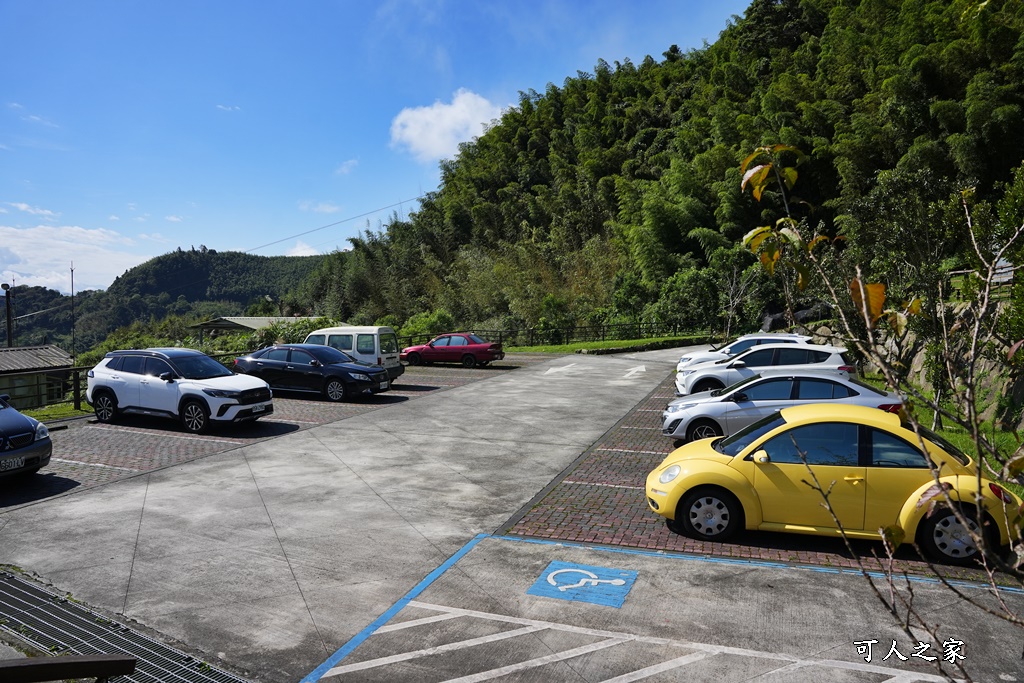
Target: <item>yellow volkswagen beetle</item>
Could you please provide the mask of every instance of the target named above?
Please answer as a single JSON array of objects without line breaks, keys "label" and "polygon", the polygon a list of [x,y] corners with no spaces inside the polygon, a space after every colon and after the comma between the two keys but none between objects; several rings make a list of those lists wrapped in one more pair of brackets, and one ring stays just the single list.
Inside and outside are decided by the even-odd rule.
[{"label": "yellow volkswagen beetle", "polygon": [[[896,526],[933,560],[953,564],[969,564],[979,555],[971,533],[984,533],[989,548],[1019,539],[1023,505],[1019,497],[984,477],[979,491],[975,462],[939,436],[923,428],[925,453],[916,434],[901,424],[900,416],[869,407],[816,404],[785,408],[726,438],[703,439],[674,450],[647,478],[646,488],[650,509],[667,519],[670,530],[702,540],[724,541],[742,529],[836,536],[840,532],[820,493],[805,482],[815,481],[829,493],[830,505],[849,538],[880,540],[880,529]],[[939,506],[929,515],[933,500],[944,500],[938,485],[960,506],[966,527],[947,506]],[[974,504],[980,492],[982,512]]]}]

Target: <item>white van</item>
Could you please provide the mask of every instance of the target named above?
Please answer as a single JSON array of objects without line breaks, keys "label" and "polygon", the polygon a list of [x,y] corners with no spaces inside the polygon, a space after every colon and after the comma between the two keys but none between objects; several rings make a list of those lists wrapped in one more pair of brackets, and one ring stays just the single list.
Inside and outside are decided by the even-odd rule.
[{"label": "white van", "polygon": [[382,366],[386,369],[391,382],[404,373],[405,368],[400,362],[397,335],[393,328],[384,326],[341,326],[318,329],[308,334],[303,343],[331,346],[344,352],[357,360]]}]

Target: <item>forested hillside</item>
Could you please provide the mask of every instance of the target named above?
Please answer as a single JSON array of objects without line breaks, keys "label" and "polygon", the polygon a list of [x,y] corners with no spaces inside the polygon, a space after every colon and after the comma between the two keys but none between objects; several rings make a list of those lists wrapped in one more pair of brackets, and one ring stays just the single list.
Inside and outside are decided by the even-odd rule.
[{"label": "forested hillside", "polygon": [[[611,64],[599,59],[592,73],[580,72],[540,92],[528,91],[479,138],[464,144],[455,158],[442,162],[440,187],[427,195],[418,211],[351,240],[352,250],[314,259],[269,259],[229,253],[175,252],[125,273],[106,293],[83,300],[78,334],[91,344],[114,326],[200,311],[238,312],[272,294],[278,302],[262,312],[294,311],[358,323],[385,321],[396,326],[444,310],[459,328],[547,327],[646,320],[717,329],[758,327],[765,312],[779,311],[783,303],[779,276],[771,277],[741,240],[747,232],[791,215],[805,240],[816,234],[839,238],[829,268],[862,267],[864,278],[884,283],[893,297],[926,296],[948,273],[973,267],[964,197],[982,242],[993,244],[1024,219],[1024,187],[1013,179],[1024,156],[1024,13],[1021,0],[756,0],[710,45],[688,52],[669,45],[662,56]],[[777,143],[800,150],[783,161],[798,171],[791,197],[770,186],[758,202],[742,184],[741,162],[760,147]],[[806,302],[823,297],[819,282],[795,293]]]},{"label": "forested hillside", "polygon": [[[156,328],[172,319],[174,330],[183,329],[186,324],[213,317],[246,313],[264,315],[290,315],[298,310],[298,284],[309,278],[326,257],[268,257],[236,252],[218,252],[202,247],[185,251],[181,249],[150,260],[125,272],[105,291],[88,291],[75,294],[73,310],[71,297],[40,287],[16,287],[14,291],[14,340],[17,345],[56,343],[71,351],[71,318],[75,320],[75,349],[79,352],[95,347],[116,329],[134,324]],[[2,343],[6,344],[6,331],[1,329]]]},{"label": "forested hillside", "polygon": [[442,164],[442,183],[416,214],[354,240],[352,253],[336,253],[314,278],[312,306],[319,312],[348,320],[401,322],[417,312],[446,308],[463,326],[578,324],[643,319],[722,327],[733,313],[747,326],[759,325],[761,313],[781,304],[777,281],[768,278],[739,240],[749,230],[786,215],[779,193],[768,192],[759,203],[741,189],[740,162],[759,146],[783,142],[805,153],[791,208],[806,234],[844,235],[848,252],[895,293],[913,289],[918,270],[950,271],[967,265],[965,215],[949,204],[969,185],[981,219],[984,207],[1000,199],[1024,155],[1022,10],[1018,0],[757,0],[712,45],[688,53],[671,46],[660,59],[597,65],[593,73],[579,73],[541,93],[529,91],[478,139],[462,146],[458,157]]}]

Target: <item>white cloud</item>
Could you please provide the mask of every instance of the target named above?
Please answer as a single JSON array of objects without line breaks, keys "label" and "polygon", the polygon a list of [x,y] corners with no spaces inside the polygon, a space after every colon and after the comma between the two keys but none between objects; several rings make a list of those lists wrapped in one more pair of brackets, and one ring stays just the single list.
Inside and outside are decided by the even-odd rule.
[{"label": "white cloud", "polygon": [[296,241],[295,245],[285,252],[285,256],[305,256],[316,255],[320,253],[319,251],[307,244],[301,241]]},{"label": "white cloud", "polygon": [[309,212],[331,214],[341,211],[342,207],[329,202],[323,202],[301,201],[299,205],[300,210]]},{"label": "white cloud", "polygon": [[349,159],[342,163],[335,171],[335,175],[346,175],[350,173],[358,164],[358,160],[354,159]]},{"label": "white cloud", "polygon": [[155,242],[161,244],[168,244],[172,241],[165,237],[160,233],[141,233],[137,235],[140,239]]},{"label": "white cloud", "polygon": [[166,220],[170,222],[179,223],[185,220],[181,217],[176,215],[170,215],[165,217],[165,221]]},{"label": "white cloud", "polygon": [[9,205],[23,212],[46,218],[55,218],[58,214],[49,210],[31,206],[25,203],[15,202],[8,202]]},{"label": "white cloud", "polygon": [[216,108],[223,111],[240,111],[240,106],[216,104]]},{"label": "white cloud", "polygon": [[108,220],[113,221],[119,221],[120,219],[120,217],[116,215],[110,215],[108,218]]},{"label": "white cloud", "polygon": [[393,119],[391,127],[391,143],[393,147],[406,147],[419,162],[428,163],[455,156],[459,143],[468,141],[482,134],[491,121],[500,117],[502,108],[483,97],[466,89],[460,89],[453,96],[452,103],[446,104],[439,101],[428,107],[405,108]]},{"label": "white cloud", "polygon": [[22,285],[49,287],[65,293],[70,293],[70,269],[73,262],[75,270],[75,290],[104,289],[123,272],[149,259],[154,255],[135,253],[136,245],[132,239],[117,232],[105,229],[88,229],[77,226],[54,226],[44,225],[28,228],[18,228],[0,225],[0,243],[3,247],[0,281]]}]

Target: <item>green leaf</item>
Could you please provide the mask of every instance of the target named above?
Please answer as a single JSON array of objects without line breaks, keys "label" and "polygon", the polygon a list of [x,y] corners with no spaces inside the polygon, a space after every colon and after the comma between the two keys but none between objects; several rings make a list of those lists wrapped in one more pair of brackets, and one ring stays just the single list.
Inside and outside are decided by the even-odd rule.
[{"label": "green leaf", "polygon": [[1011,458],[1004,467],[1002,473],[1003,478],[1012,479],[1024,473],[1024,453]]},{"label": "green leaf", "polygon": [[948,491],[952,489],[952,483],[944,482],[933,485],[926,490],[916,504],[916,508],[920,508],[934,499],[942,495],[944,491]]},{"label": "green leaf", "polygon": [[900,526],[892,525],[880,529],[880,534],[886,546],[890,552],[894,552],[905,540],[905,532]]},{"label": "green leaf", "polygon": [[802,238],[797,231],[789,227],[784,227],[779,232],[783,237],[795,247],[799,249],[804,249],[804,243]]},{"label": "green leaf", "polygon": [[795,184],[798,175],[796,169],[792,167],[785,167],[780,170],[780,175],[784,182],[787,188],[791,190]]},{"label": "green leaf", "polygon": [[796,270],[798,275],[797,283],[799,291],[803,291],[810,282],[811,273],[808,267],[803,264],[793,264],[794,269]]},{"label": "green leaf", "polygon": [[756,253],[763,240],[771,234],[771,226],[761,226],[750,231],[744,236],[742,241],[744,245],[748,247],[752,252]]}]

